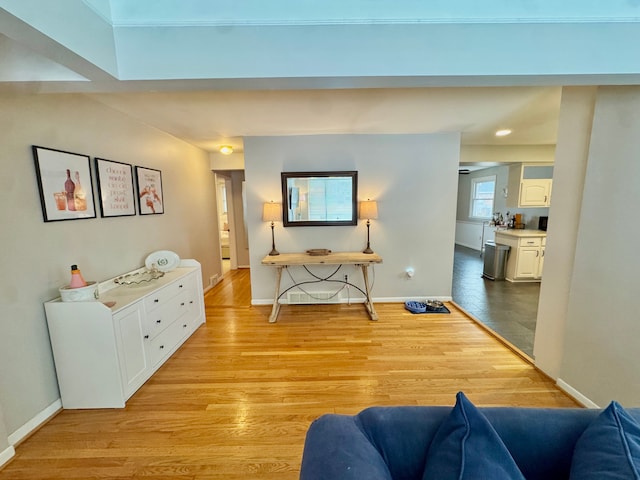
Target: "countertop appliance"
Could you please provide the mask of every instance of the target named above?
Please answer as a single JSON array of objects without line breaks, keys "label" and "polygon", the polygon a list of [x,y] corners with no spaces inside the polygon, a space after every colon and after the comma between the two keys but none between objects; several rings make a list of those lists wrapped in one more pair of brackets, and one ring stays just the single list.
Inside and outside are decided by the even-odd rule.
[{"label": "countertop appliance", "polygon": [[547,231],[548,217],[549,216],[540,216],[539,219],[538,225],[538,229],[543,231]]}]

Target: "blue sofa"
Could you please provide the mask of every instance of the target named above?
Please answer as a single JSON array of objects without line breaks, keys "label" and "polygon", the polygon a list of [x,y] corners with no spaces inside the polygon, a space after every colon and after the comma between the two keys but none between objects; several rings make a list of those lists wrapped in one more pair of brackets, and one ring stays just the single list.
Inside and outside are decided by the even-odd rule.
[{"label": "blue sofa", "polygon": [[[452,408],[435,406],[400,406],[396,407],[371,407],[354,416],[327,414],[314,421],[308,430],[304,448],[300,476],[300,480],[422,480],[430,447],[441,425],[450,415]],[[577,409],[555,409],[500,407],[476,409],[491,425],[526,479],[540,480],[569,479],[575,445],[585,430],[600,414],[603,410]],[[632,421],[640,422],[640,409],[627,409]],[[480,475],[475,478],[517,478],[504,475],[488,476]],[[471,474],[452,478],[474,478]],[[609,459],[601,467],[608,470]],[[443,474],[434,478],[449,478]],[[640,478],[632,476],[610,478]],[[604,440],[596,438],[596,445]]]}]

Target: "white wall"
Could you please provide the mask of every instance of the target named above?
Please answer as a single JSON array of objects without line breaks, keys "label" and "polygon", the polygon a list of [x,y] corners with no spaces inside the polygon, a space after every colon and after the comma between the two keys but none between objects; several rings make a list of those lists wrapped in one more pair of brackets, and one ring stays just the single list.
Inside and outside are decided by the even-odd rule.
[{"label": "white wall", "polygon": [[640,269],[640,258],[637,240],[640,236],[640,224],[634,216],[634,210],[640,203],[640,164],[638,157],[640,150],[640,87],[600,87],[597,93],[575,255],[575,261],[568,305],[560,378],[600,406],[605,406],[612,398],[628,406],[640,406],[640,349],[637,344],[640,337],[640,324],[638,312],[638,273]]},{"label": "white wall", "polygon": [[460,158],[461,164],[486,163],[503,163],[507,164],[514,163],[554,163],[555,145],[463,145],[461,148]]},{"label": "white wall", "polygon": [[596,91],[595,87],[563,88],[559,122],[558,140],[554,170],[554,186],[553,203],[550,209],[547,244],[545,251],[544,279],[541,284],[534,345],[534,356],[538,367],[554,378],[558,377],[562,360],[566,323],[566,318],[574,266],[574,258],[583,198],[583,188],[590,142]]},{"label": "white wall", "polygon": [[[56,401],[59,396],[43,306],[43,302],[56,297],[58,287],[68,282],[70,265],[77,262],[87,280],[103,280],[141,266],[149,253],[163,249],[173,250],[183,258],[194,258],[202,262],[204,279],[220,271],[216,218],[214,178],[206,152],[146,126],[81,95],[36,95],[14,96],[0,96],[0,168],[3,173],[0,177],[0,240],[4,273],[0,278],[0,399],[7,431],[11,435]],[[165,207],[165,214],[114,218],[99,218],[93,219],[43,223],[42,215],[31,148],[33,144],[162,170]]]},{"label": "white wall", "polygon": [[6,427],[4,416],[2,409],[2,405],[0,403],[0,468],[2,468],[2,465],[15,455],[15,451],[12,445],[11,447],[8,440],[9,433]]},{"label": "white wall", "polygon": [[[379,218],[371,223],[371,247],[383,257],[384,263],[375,267],[374,298],[394,300],[430,297],[451,297],[459,141],[459,134],[434,135],[330,135],[275,137],[250,137],[245,139],[245,162],[253,301],[270,303],[273,298],[275,269],[259,264],[271,248],[271,234],[269,226],[261,221],[262,203],[270,200],[281,201],[280,172],[287,171],[358,170],[358,200],[370,198],[378,201]],[[283,227],[281,221],[276,224],[276,246],[280,252],[302,252],[310,248],[328,248],[334,251],[361,251],[366,245],[366,225],[361,220],[356,227]],[[416,270],[413,280],[406,279],[405,269],[411,266]]]}]

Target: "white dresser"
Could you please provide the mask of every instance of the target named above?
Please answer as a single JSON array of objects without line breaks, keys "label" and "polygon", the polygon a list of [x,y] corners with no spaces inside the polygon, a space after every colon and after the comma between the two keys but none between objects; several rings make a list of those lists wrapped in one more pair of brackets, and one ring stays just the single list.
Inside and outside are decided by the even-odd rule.
[{"label": "white dresser", "polygon": [[[111,279],[99,284],[99,301],[79,302],[62,302],[59,298],[45,303],[45,308],[63,407],[67,409],[92,408],[122,408],[129,397],[164,363],[205,320],[201,268],[196,260],[181,260],[179,267],[160,278],[141,286],[119,286]],[[116,302],[110,307],[105,306],[109,302]]]}]

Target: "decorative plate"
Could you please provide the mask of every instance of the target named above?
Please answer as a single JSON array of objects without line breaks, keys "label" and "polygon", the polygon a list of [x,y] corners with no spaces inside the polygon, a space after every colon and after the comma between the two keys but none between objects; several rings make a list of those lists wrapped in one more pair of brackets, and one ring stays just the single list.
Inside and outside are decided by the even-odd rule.
[{"label": "decorative plate", "polygon": [[145,266],[150,270],[156,269],[162,272],[168,272],[174,270],[178,265],[179,267],[180,260],[179,256],[174,252],[170,251],[158,251],[150,254],[145,261]]}]

